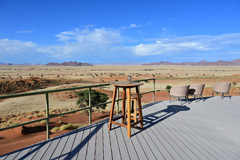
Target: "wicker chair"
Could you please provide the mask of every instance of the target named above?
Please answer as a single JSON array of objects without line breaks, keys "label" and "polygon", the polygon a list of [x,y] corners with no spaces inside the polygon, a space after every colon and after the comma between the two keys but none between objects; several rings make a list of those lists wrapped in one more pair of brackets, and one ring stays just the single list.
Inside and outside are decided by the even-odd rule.
[{"label": "wicker chair", "polygon": [[170,103],[171,101],[171,97],[177,97],[179,101],[179,97],[181,100],[181,106],[182,104],[182,97],[184,97],[187,101],[188,103],[188,97],[187,97],[189,86],[190,85],[187,85],[183,86],[173,86],[170,91],[169,100]]},{"label": "wicker chair", "polygon": [[203,101],[203,97],[202,96],[205,85],[206,84],[196,84],[194,85],[190,85],[188,92],[188,96],[189,95],[195,96],[194,97],[196,100],[198,96],[202,98]]},{"label": "wicker chair", "polygon": [[216,83],[218,84],[214,84],[213,89],[212,96],[214,96],[214,91],[218,96],[218,93],[221,93],[221,98],[223,99],[224,98],[224,94],[228,94],[229,98],[230,97],[229,92],[231,85],[231,83]]}]

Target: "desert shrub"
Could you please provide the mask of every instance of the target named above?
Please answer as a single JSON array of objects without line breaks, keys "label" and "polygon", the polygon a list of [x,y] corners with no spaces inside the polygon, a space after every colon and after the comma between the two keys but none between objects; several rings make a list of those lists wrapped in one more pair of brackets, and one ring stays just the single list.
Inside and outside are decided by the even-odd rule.
[{"label": "desert shrub", "polygon": [[51,131],[53,132],[55,132],[61,129],[59,127],[55,127],[54,128],[53,127]]},{"label": "desert shrub", "polygon": [[24,118],[31,119],[32,117],[33,116],[28,115]]},{"label": "desert shrub", "polygon": [[35,126],[33,127],[40,127],[42,125],[38,123],[33,125]]},{"label": "desert shrub", "polygon": [[236,82],[232,82],[233,85],[237,85],[237,83]]},{"label": "desert shrub", "polygon": [[[93,90],[91,90],[91,104],[94,105],[101,103],[105,103],[108,99],[108,98],[107,94],[103,93],[99,91]],[[83,90],[85,91],[80,91],[76,94],[80,97],[79,98],[77,102],[78,105],[79,103],[79,107],[83,108],[89,105],[89,90]],[[98,110],[99,108],[106,109],[104,108],[108,105],[104,104],[96,107]]]},{"label": "desert shrub", "polygon": [[171,91],[169,90],[173,87],[172,86],[168,85],[164,88],[169,92]]},{"label": "desert shrub", "polygon": [[44,120],[40,122],[42,125],[46,125],[47,121],[45,120]]},{"label": "desert shrub", "polygon": [[60,126],[60,130],[62,131],[67,130],[72,130],[80,128],[86,125],[76,124],[68,123],[68,124]]}]

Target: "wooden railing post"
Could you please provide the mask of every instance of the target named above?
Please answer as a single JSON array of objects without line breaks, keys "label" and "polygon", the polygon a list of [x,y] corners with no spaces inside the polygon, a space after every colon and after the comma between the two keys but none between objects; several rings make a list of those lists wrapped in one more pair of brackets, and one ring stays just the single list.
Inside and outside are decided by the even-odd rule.
[{"label": "wooden railing post", "polygon": [[117,109],[116,113],[118,116],[119,112],[119,87],[117,87]]},{"label": "wooden railing post", "polygon": [[89,124],[90,126],[92,119],[91,121],[92,113],[91,100],[91,86],[89,89]]},{"label": "wooden railing post", "polygon": [[154,87],[153,94],[153,102],[155,102],[155,80],[157,79],[154,79],[153,82]]},{"label": "wooden railing post", "polygon": [[47,120],[46,121],[46,125],[47,139],[50,139],[50,133],[49,120],[49,97],[47,92],[46,95],[46,116]]}]

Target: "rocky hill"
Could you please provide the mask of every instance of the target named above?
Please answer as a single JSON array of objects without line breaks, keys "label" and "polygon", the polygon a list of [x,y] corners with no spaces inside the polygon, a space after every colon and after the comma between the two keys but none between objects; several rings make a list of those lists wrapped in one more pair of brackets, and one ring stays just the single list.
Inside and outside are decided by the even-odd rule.
[{"label": "rocky hill", "polygon": [[47,66],[93,66],[91,64],[87,63],[75,62],[71,61],[69,62],[58,63],[50,62],[45,65]]},{"label": "rocky hill", "polygon": [[220,60],[215,62],[208,62],[204,60],[197,62],[187,62],[175,63],[167,61],[162,61],[150,63],[144,64],[142,65],[187,65],[202,66],[227,66],[236,65],[240,65],[240,59],[235,59],[237,60],[228,61],[224,61]]}]

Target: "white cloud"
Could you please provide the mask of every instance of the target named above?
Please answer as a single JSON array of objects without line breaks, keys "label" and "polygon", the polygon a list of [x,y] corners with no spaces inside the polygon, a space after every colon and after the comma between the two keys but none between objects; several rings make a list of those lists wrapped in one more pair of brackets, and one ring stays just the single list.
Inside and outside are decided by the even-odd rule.
[{"label": "white cloud", "polygon": [[82,29],[77,28],[71,31],[65,31],[60,33],[56,35],[59,39],[59,41],[67,42],[71,42],[73,41],[77,42],[81,44],[89,44],[98,45],[109,44],[113,44],[121,42],[122,38],[120,35],[120,31],[106,28],[93,28],[87,27],[87,28],[80,30]]},{"label": "white cloud", "polygon": [[132,24],[128,27],[131,28],[137,28],[142,26],[143,25]]},{"label": "white cloud", "polygon": [[205,51],[205,52],[210,51],[215,51],[223,49],[227,49],[233,47],[239,47],[240,45],[240,34],[222,34],[224,35],[210,36],[205,35],[193,36],[179,37],[164,39],[158,39],[155,43],[141,44],[131,47],[133,52],[137,55],[142,56],[150,55],[173,54],[195,53],[199,53]]},{"label": "white cloud", "polygon": [[235,55],[240,52],[240,33],[232,34],[227,34],[212,36],[206,35],[202,35],[179,37],[152,39],[149,37],[145,37],[145,39],[136,39],[133,37],[126,37],[122,35],[121,29],[101,28],[95,28],[92,26],[86,26],[82,28],[78,28],[68,31],[64,31],[56,35],[58,41],[62,42],[62,44],[40,46],[30,41],[25,41],[5,39],[0,39],[0,53],[1,57],[14,57],[16,54],[20,57],[26,57],[26,54],[31,55],[37,54],[49,56],[45,58],[53,57],[57,59],[69,59],[79,57],[86,57],[86,59],[111,58],[113,59],[117,57],[131,57],[129,56],[142,57],[151,55],[178,56],[190,55],[193,56],[200,55],[200,53],[209,54],[213,52],[218,52],[219,55]]},{"label": "white cloud", "polygon": [[33,42],[29,41],[24,41],[14,40],[4,39],[0,39],[0,53],[3,54],[9,54],[16,53],[24,51],[31,50],[36,46]]}]

